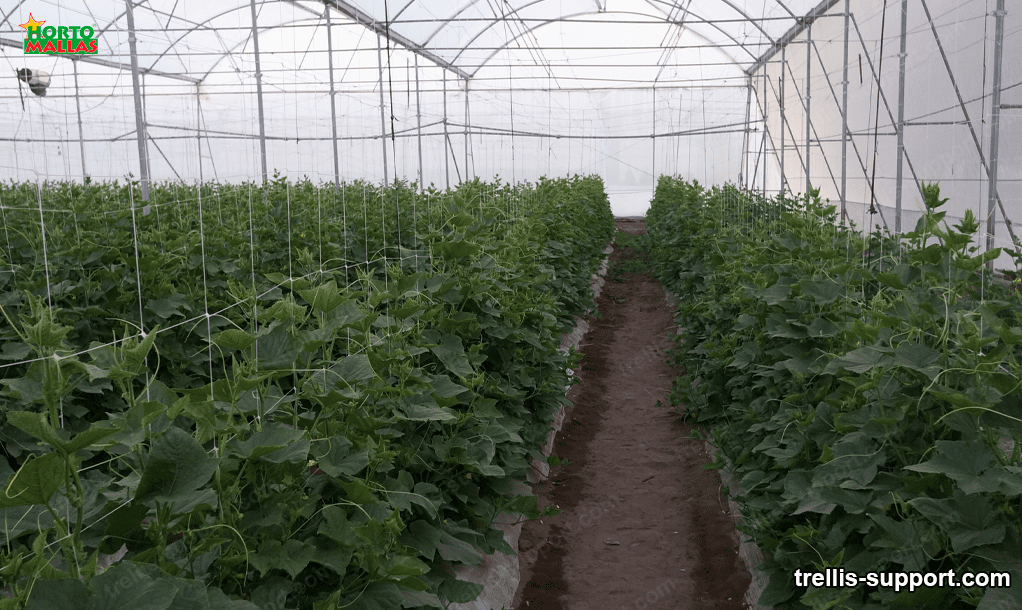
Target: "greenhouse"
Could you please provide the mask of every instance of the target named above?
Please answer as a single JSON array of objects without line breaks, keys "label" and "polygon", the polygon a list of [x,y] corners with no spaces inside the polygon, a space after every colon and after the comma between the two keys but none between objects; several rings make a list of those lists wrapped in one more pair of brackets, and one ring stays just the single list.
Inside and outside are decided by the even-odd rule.
[{"label": "greenhouse", "polygon": [[0,0],[0,428],[0,610],[235,608],[241,610],[619,608],[1022,608],[1022,162],[1022,16],[1003,0],[259,0]]}]

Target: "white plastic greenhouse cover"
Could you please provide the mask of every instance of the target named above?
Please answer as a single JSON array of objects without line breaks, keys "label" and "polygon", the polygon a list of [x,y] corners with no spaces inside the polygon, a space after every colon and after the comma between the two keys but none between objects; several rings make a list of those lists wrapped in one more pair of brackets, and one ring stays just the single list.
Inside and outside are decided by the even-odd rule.
[{"label": "white plastic greenhouse cover", "polygon": [[[938,181],[951,201],[949,221],[969,210],[993,221],[994,245],[1013,247],[1011,220],[1022,220],[1022,122],[1022,18],[999,0],[573,0],[216,0],[0,0],[0,43],[5,67],[0,73],[0,179],[37,181],[134,179],[237,182],[281,175],[318,181],[402,179],[441,187],[475,177],[515,181],[575,173],[603,175],[617,214],[642,214],[659,174],[675,174],[712,184],[735,182],[770,191],[804,192],[812,184],[857,224],[912,229],[921,204],[920,183]],[[99,46],[97,55],[25,55],[25,24],[31,17],[55,25],[95,25]],[[51,81],[40,96],[18,76],[18,69],[47,72]]]}]

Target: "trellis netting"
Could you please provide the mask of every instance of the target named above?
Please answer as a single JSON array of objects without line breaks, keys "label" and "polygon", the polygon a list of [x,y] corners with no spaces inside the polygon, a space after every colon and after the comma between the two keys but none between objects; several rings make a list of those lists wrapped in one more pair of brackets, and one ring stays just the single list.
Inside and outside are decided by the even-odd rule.
[{"label": "trellis netting", "polygon": [[[900,201],[903,231],[918,217],[921,182],[940,181],[957,217],[968,207],[993,220],[994,245],[1013,246],[1007,220],[1017,217],[1019,82],[1019,19],[995,0],[784,1],[582,0],[447,3],[435,1],[267,1],[203,3],[165,0],[62,2],[5,1],[2,6],[0,34],[6,69],[0,72],[3,177],[16,180],[109,179],[239,181],[281,174],[324,181],[358,178],[377,182],[397,177],[440,186],[476,177],[513,180],[577,173],[601,173],[618,214],[643,213],[658,174],[680,174],[706,183],[739,182],[770,191],[804,192],[807,181],[843,207],[852,221],[896,227]],[[33,15],[44,27],[94,26],[98,45],[95,55],[25,54],[26,24]],[[38,96],[16,75],[20,68],[48,73],[49,83]],[[988,176],[997,172],[993,198]]]},{"label": "trellis netting", "polygon": [[[60,371],[72,369],[85,401],[114,392],[98,372],[143,376],[123,393],[145,390],[131,425],[152,424],[146,405],[179,399],[168,386],[206,390],[215,404],[229,365],[214,345],[249,353],[260,366],[294,350],[285,333],[258,334],[309,308],[308,321],[345,325],[344,376],[375,380],[365,363],[405,336],[425,331],[406,301],[438,306],[449,285],[412,283],[433,257],[461,261],[450,273],[477,274],[496,292],[501,274],[521,276],[536,260],[491,268],[467,255],[481,247],[538,253],[564,264],[579,251],[598,253],[611,230],[600,187],[617,215],[644,215],[661,174],[710,185],[733,183],[768,194],[818,192],[838,208],[838,222],[902,233],[913,229],[923,207],[923,183],[939,182],[950,226],[972,213],[982,223],[974,241],[978,250],[1003,248],[995,266],[1012,270],[1022,212],[1022,15],[1003,0],[188,0],[0,0],[0,305],[25,316],[4,319],[0,370],[26,372],[3,378],[2,399],[17,404],[67,381]],[[416,356],[469,373],[479,353],[447,336],[475,327],[451,325],[410,348]],[[31,325],[37,344],[62,343],[49,316],[62,307],[75,312],[74,333],[103,339],[36,359],[14,336]],[[151,342],[157,324],[190,340],[157,346],[162,358],[175,359],[179,376],[158,384],[142,373],[159,367]],[[338,292],[366,309],[389,308],[385,316],[366,323],[356,310],[325,311]],[[555,299],[532,284],[568,282],[549,267],[530,273],[531,289]],[[494,432],[485,428],[473,437],[481,474],[495,456],[478,441]],[[289,408],[292,392],[257,397],[279,411]],[[302,470],[344,473],[356,464],[304,464]],[[456,400],[460,390],[440,381],[438,404]],[[563,209],[582,216],[553,228],[552,212]],[[5,442],[0,481],[11,477],[3,468],[19,461]],[[304,372],[296,358],[284,364],[298,388]],[[298,420],[271,433],[293,441]],[[412,410],[429,423],[455,414]],[[40,457],[31,471],[43,475],[56,458]],[[423,491],[397,476],[390,490]],[[550,312],[532,321],[554,336]],[[545,378],[563,391],[563,366]],[[574,287],[564,299],[581,309],[584,299]],[[542,178],[598,174],[600,181]],[[191,276],[176,287],[166,268]],[[26,431],[17,450],[37,451]],[[390,568],[414,572],[422,567],[410,561]],[[261,559],[287,554],[270,544]],[[232,450],[254,459],[251,443]],[[373,520],[400,529],[385,514]],[[340,393],[330,400],[366,400]]]}]

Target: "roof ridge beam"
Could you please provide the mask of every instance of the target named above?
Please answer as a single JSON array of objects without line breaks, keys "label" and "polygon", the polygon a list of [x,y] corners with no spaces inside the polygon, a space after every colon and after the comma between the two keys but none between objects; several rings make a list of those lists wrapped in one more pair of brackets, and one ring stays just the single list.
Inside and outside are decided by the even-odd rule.
[{"label": "roof ridge beam", "polygon": [[804,16],[796,19],[796,24],[789,29],[783,36],[776,41],[744,72],[748,75],[754,75],[757,70],[764,65],[779,51],[791,42],[818,18],[822,16],[841,0],[822,0],[819,4]]},{"label": "roof ridge beam", "polygon": [[448,61],[429,51],[423,46],[397,33],[371,15],[367,14],[345,0],[324,0],[327,6],[334,9],[375,32],[403,46],[411,52],[419,55],[465,80],[471,79],[471,75]]}]

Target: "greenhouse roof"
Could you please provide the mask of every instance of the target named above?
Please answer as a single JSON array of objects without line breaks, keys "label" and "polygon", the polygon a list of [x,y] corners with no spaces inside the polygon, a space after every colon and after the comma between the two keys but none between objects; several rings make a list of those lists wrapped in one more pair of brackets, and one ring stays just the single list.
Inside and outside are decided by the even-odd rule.
[{"label": "greenhouse roof", "polygon": [[[285,27],[317,29],[329,19],[355,21],[464,78],[471,78],[503,49],[540,47],[535,38],[538,31],[553,24],[579,26],[609,24],[622,28],[668,25],[669,29],[659,46],[675,47],[683,31],[693,34],[699,42],[691,47],[717,49],[741,71],[752,72],[760,63],[838,0],[726,0],[424,0],[236,0],[198,3],[179,0],[141,0],[133,5],[139,67],[143,72],[198,83],[229,58],[251,51],[253,14],[261,32]],[[59,23],[93,23],[110,50],[103,57],[83,56],[84,61],[125,68],[129,66],[127,3],[121,0],[88,0],[56,6],[53,13],[36,16]],[[22,48],[19,24],[29,0],[19,0],[0,16],[0,46]],[[601,40],[603,47],[614,46],[613,41]],[[337,11],[325,11],[325,3]]]}]

